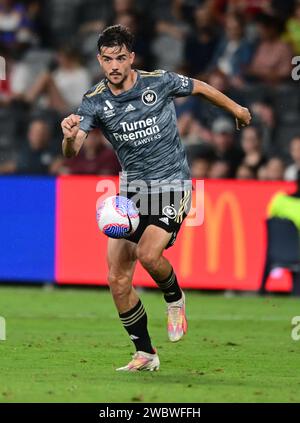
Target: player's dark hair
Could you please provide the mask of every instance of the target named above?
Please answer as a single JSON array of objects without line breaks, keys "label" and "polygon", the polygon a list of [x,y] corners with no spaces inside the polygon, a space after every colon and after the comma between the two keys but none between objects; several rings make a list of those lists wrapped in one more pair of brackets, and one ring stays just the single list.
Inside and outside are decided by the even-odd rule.
[{"label": "player's dark hair", "polygon": [[105,29],[99,36],[97,45],[100,53],[103,46],[108,47],[118,47],[121,49],[124,45],[130,53],[133,49],[133,42],[134,38],[132,33],[125,26],[119,25],[113,25],[115,26],[110,26]]}]

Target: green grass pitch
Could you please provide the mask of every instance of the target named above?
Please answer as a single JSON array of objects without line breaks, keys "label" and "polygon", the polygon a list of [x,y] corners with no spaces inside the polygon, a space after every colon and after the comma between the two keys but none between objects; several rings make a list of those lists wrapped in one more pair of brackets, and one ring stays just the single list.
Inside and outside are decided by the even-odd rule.
[{"label": "green grass pitch", "polygon": [[187,310],[189,322],[188,335],[180,342],[172,344],[167,339],[165,306],[162,296],[157,292],[141,291],[141,297],[148,313],[150,333],[160,356],[161,368],[159,372],[119,373],[114,368],[127,364],[133,351],[132,345],[120,323],[109,293],[105,290],[52,289],[13,287],[0,287],[0,315],[6,319],[7,341],[0,341],[0,402],[196,402],[298,402],[300,389],[299,371],[300,341],[292,341],[291,334],[293,316],[300,315],[299,300],[287,297],[258,298],[254,297],[238,297],[226,298],[220,295],[207,295],[197,292],[187,292]]}]

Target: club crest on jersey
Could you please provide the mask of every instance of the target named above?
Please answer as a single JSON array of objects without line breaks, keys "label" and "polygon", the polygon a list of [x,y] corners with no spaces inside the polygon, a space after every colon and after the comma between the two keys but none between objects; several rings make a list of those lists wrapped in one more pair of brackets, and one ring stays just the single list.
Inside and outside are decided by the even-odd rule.
[{"label": "club crest on jersey", "polygon": [[142,95],[142,100],[145,105],[150,106],[154,105],[157,101],[157,95],[153,90],[149,89],[147,89]]}]

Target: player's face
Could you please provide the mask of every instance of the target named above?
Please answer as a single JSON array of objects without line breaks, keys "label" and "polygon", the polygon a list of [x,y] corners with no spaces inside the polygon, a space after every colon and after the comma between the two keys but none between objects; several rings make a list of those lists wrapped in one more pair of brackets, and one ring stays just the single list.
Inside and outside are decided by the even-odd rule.
[{"label": "player's face", "polygon": [[115,85],[119,85],[123,83],[130,74],[132,64],[135,56],[133,52],[129,52],[125,46],[121,47],[102,47],[100,54],[98,54],[98,60],[104,72],[105,76],[111,84]]}]

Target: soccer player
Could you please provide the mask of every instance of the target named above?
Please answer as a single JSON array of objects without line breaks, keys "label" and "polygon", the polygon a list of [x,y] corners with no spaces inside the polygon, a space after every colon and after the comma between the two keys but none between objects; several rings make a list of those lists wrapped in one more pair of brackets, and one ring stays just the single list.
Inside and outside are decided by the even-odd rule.
[{"label": "soccer player", "polygon": [[[163,255],[164,250],[174,244],[179,229],[190,208],[191,192],[190,175],[185,150],[179,138],[173,101],[174,97],[193,95],[200,95],[228,111],[235,117],[237,125],[245,126],[250,123],[251,117],[247,108],[242,107],[220,92],[203,82],[170,72],[161,70],[146,72],[132,68],[135,56],[133,50],[133,37],[126,27],[117,25],[106,28],[98,39],[98,61],[104,72],[105,78],[86,93],[77,114],[73,114],[65,118],[61,124],[64,137],[62,147],[64,156],[71,157],[77,155],[90,130],[99,126],[112,145],[119,159],[123,171],[120,182],[120,194],[133,198],[134,191],[147,198],[148,212],[142,213],[139,226],[135,233],[127,238],[108,240],[108,282],[120,319],[136,348],[136,352],[129,364],[116,370],[124,371],[158,370],[160,365],[157,351],[153,348],[147,327],[147,315],[142,303],[132,285],[132,280],[137,259],[141,263],[162,291],[167,304],[169,341],[175,342],[181,339],[187,330],[187,322],[185,312],[185,296],[178,283],[173,267]],[[157,206],[157,212],[151,212]]]}]

